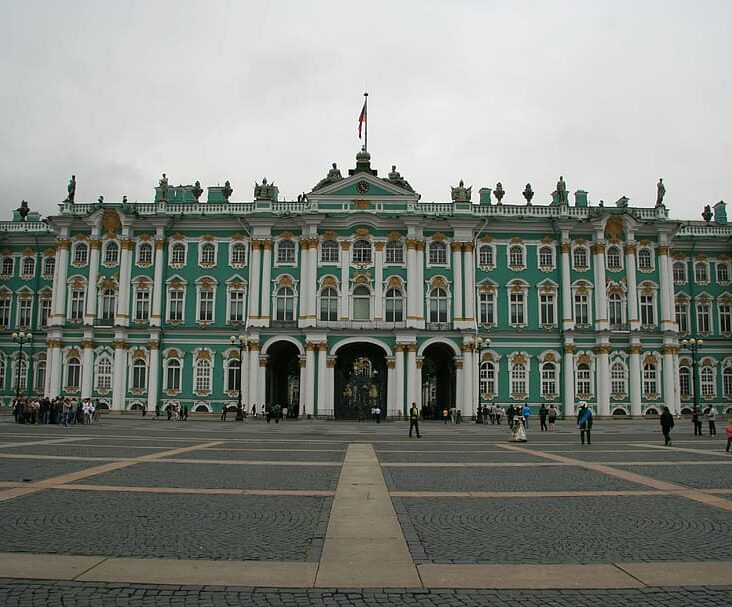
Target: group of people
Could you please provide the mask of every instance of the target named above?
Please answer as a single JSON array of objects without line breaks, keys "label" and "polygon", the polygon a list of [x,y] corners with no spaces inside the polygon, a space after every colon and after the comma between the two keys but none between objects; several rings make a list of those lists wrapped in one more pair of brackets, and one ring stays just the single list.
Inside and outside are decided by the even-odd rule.
[{"label": "group of people", "polygon": [[13,415],[16,423],[23,424],[53,424],[67,426],[74,424],[89,424],[99,420],[99,403],[94,404],[90,398],[80,399],[59,396],[53,400],[47,397],[39,398],[18,398],[13,403]]}]

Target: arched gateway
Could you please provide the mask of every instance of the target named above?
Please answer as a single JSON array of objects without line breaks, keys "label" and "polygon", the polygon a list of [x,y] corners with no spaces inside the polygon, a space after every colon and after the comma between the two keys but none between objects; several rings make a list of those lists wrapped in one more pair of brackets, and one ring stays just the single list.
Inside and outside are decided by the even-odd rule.
[{"label": "arched gateway", "polygon": [[440,419],[443,408],[449,409],[455,406],[460,407],[462,403],[456,403],[456,373],[453,349],[445,343],[435,342],[424,348],[422,364],[422,400],[425,416],[429,419]]},{"label": "arched gateway", "polygon": [[369,419],[371,410],[376,407],[380,408],[382,417],[386,417],[387,407],[387,368],[384,350],[375,344],[367,343],[353,343],[341,347],[337,352],[335,371],[334,415],[336,419]]},{"label": "arched gateway", "polygon": [[[269,357],[266,372],[266,402],[273,406],[278,404],[288,409],[288,415],[295,417],[299,416],[300,400],[300,379],[299,350],[292,342],[283,340],[279,340],[270,345],[267,351]],[[259,411],[264,403],[258,403]]]}]

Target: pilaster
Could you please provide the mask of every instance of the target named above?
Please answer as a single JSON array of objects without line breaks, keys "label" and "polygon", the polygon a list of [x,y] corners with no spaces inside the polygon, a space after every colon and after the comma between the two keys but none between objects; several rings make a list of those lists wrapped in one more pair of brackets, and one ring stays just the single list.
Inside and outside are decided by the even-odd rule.
[{"label": "pilaster", "polygon": [[633,336],[629,348],[630,358],[629,379],[631,415],[635,417],[641,416],[642,411],[641,392],[641,376],[640,355],[642,348],[639,337]]},{"label": "pilaster", "polygon": [[158,333],[152,333],[148,344],[149,362],[147,405],[148,411],[154,411],[157,405],[160,388],[160,345]]},{"label": "pilaster", "polygon": [[154,271],[152,301],[152,310],[150,320],[150,327],[161,327],[162,303],[162,295],[165,290],[164,281],[164,253],[165,241],[163,235],[162,230],[158,230],[154,244]]},{"label": "pilaster", "polygon": [[638,313],[638,299],[636,274],[637,270],[636,265],[636,245],[635,241],[628,241],[624,247],[626,276],[628,293],[627,292],[628,302],[628,317],[631,331],[636,331],[640,329],[640,323]]},{"label": "pilaster", "polygon": [[[259,286],[261,291],[261,307],[258,312],[261,322],[261,326],[269,326],[269,321],[271,317],[271,301],[272,287],[271,283],[272,261],[272,249],[273,247],[271,239],[265,239],[261,241],[262,252],[261,271],[262,280]],[[249,286],[249,290],[256,288],[250,281]]]},{"label": "pilaster", "polygon": [[97,299],[97,287],[100,255],[101,243],[98,237],[98,229],[95,229],[89,243],[90,249],[89,271],[87,289],[87,296],[84,317],[84,324],[88,326],[93,326],[96,317]]},{"label": "pilaster", "polygon": [[569,417],[576,415],[575,400],[575,345],[570,337],[568,338],[564,346],[564,414]]},{"label": "pilaster", "polygon": [[462,243],[453,241],[450,245],[452,253],[453,286],[452,284],[453,298],[452,312],[453,314],[453,326],[457,329],[464,328],[463,291],[462,260]]}]

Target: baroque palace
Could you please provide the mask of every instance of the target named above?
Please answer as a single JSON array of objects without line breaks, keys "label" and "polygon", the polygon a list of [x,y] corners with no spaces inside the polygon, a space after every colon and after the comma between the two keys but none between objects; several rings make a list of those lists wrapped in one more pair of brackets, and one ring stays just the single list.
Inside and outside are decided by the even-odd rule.
[{"label": "baroque palace", "polygon": [[[355,419],[377,405],[386,416],[404,415],[413,400],[429,412],[453,405],[471,417],[480,403],[555,403],[565,415],[573,415],[579,400],[587,400],[599,415],[654,415],[665,405],[684,414],[713,403],[719,411],[732,411],[732,234],[723,202],[705,210],[703,221],[669,220],[661,181],[654,207],[632,208],[624,197],[612,206],[589,205],[587,192],[578,189],[570,200],[562,177],[550,199],[538,205],[528,184],[521,204],[507,204],[502,186],[481,189],[476,202],[462,182],[451,190],[451,202],[424,202],[395,168],[383,179],[371,166],[370,154],[362,149],[346,177],[334,166],[323,180],[296,201],[280,201],[275,184],[256,184],[252,202],[233,202],[231,184],[208,188],[204,202],[202,185],[170,187],[164,174],[151,202],[76,202],[74,178],[57,215],[43,220],[24,203],[11,220],[0,223],[0,402],[8,406],[17,395],[91,397],[110,409],[125,410],[177,403],[198,411],[220,411],[222,407],[279,404],[300,415]],[[14,330],[32,334],[23,344]]]}]

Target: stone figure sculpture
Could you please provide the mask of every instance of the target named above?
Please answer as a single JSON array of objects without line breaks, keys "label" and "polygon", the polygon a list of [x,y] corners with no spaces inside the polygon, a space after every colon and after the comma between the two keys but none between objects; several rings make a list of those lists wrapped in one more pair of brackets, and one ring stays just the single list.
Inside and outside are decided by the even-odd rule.
[{"label": "stone figure sculpture", "polygon": [[160,192],[160,198],[162,202],[167,202],[168,192],[168,179],[165,173],[162,173],[162,177],[159,182]]},{"label": "stone figure sculpture", "polygon": [[64,202],[74,203],[75,199],[76,182],[75,175],[72,175],[67,187],[67,197]]},{"label": "stone figure sculpture", "polygon": [[532,188],[530,183],[527,183],[523,192],[523,195],[526,200],[528,205],[531,205],[531,202],[534,195]]},{"label": "stone figure sculpture", "polygon": [[702,214],[702,218],[708,223],[712,221],[713,215],[711,208],[711,205],[706,205]]},{"label": "stone figure sculpture", "polygon": [[20,217],[23,222],[27,221],[27,217],[30,212],[29,206],[27,201],[23,200],[22,199],[20,207],[17,210]]},{"label": "stone figure sculpture", "polygon": [[329,184],[334,183],[343,179],[342,175],[335,162],[334,162],[328,172],[325,178],[321,179],[313,189],[317,189]]},{"label": "stone figure sculpture", "polygon": [[411,192],[413,192],[411,185],[402,177],[400,173],[397,169],[396,165],[392,165],[391,170],[388,175],[388,180],[398,186]]},{"label": "stone figure sculpture", "polygon": [[464,181],[461,179],[457,187],[451,187],[451,196],[453,202],[470,202],[471,196],[472,187],[464,187]]},{"label": "stone figure sculpture", "polygon": [[559,203],[562,204],[568,204],[567,188],[566,184],[563,179],[563,176],[560,176],[559,180],[557,183],[556,190],[558,195]]},{"label": "stone figure sculpture", "polygon": [[660,178],[657,185],[657,192],[656,207],[663,206],[663,199],[665,195],[666,191],[662,178]]},{"label": "stone figure sculpture", "polygon": [[203,191],[203,190],[201,186],[200,181],[197,180],[194,185],[193,190],[192,188],[192,193],[196,201],[198,202],[201,195],[202,195]]},{"label": "stone figure sculpture", "polygon": [[104,202],[104,196],[102,195],[101,194],[98,198],[98,202],[99,204],[103,204]]},{"label": "stone figure sculpture", "polygon": [[226,201],[228,202],[230,197],[233,193],[233,189],[231,188],[230,181],[226,179],[224,186],[222,190],[222,193]]},{"label": "stone figure sculpture", "polygon": [[495,188],[493,193],[496,198],[498,206],[502,204],[502,198],[504,197],[505,193],[505,192],[502,186],[501,182],[498,182]]},{"label": "stone figure sculpture", "polygon": [[265,176],[262,181],[261,185],[255,182],[254,193],[255,199],[260,200],[269,200],[276,201],[278,189],[273,182],[269,185]]}]

